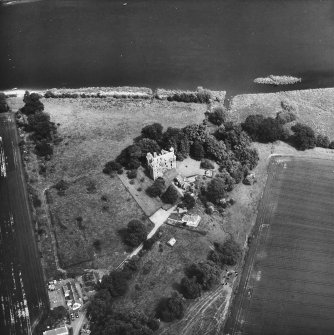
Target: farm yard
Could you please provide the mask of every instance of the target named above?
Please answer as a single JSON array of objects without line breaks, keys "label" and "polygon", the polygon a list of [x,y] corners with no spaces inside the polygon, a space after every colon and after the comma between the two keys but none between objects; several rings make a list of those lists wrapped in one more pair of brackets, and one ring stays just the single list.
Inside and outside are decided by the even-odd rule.
[{"label": "farm yard", "polygon": [[334,288],[333,282],[334,266],[332,256],[334,252],[334,230],[333,225],[334,207],[332,202],[334,198],[334,164],[333,160],[290,157],[273,158],[270,168],[268,180],[256,223],[258,234],[257,239],[252,242],[240,284],[225,329],[226,334],[329,334],[333,330]]}]

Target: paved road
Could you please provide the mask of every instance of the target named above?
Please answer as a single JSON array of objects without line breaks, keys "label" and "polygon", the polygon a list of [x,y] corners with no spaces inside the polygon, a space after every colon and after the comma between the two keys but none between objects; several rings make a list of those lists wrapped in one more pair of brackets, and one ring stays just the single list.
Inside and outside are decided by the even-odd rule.
[{"label": "paved road", "polygon": [[18,143],[18,135],[15,123],[14,114],[10,113],[0,114],[0,135],[3,139],[7,174],[6,178],[0,178],[0,302],[0,334],[30,334],[41,314],[49,304],[41,266],[40,259],[35,240],[24,175]]}]

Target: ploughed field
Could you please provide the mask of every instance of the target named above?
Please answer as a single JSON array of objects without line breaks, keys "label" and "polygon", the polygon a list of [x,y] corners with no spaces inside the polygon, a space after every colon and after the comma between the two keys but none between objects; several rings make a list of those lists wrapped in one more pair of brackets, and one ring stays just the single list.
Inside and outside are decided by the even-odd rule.
[{"label": "ploughed field", "polygon": [[34,237],[27,195],[21,162],[14,114],[4,113],[0,115],[0,135],[3,140],[3,146],[6,163],[6,177],[0,177],[0,334],[30,334],[45,311],[48,305],[48,299],[45,287],[39,254]]},{"label": "ploughed field", "polygon": [[334,327],[334,213],[334,161],[329,160],[291,157],[280,157],[272,160],[266,187],[259,210],[256,226],[258,233],[257,237],[251,244],[245,267],[225,330],[225,334],[292,334],[296,335],[301,334],[332,334]]}]

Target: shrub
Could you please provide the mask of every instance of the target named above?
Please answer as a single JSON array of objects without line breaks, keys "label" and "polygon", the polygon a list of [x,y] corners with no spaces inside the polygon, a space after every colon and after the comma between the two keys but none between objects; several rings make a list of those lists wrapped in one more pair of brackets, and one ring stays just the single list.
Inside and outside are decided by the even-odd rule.
[{"label": "shrub", "polygon": [[212,95],[210,91],[206,90],[202,90],[204,89],[197,91],[197,98],[198,102],[203,103],[209,103],[212,98]]},{"label": "shrub", "polygon": [[218,126],[219,126],[225,123],[227,117],[227,113],[224,107],[216,107],[212,112],[208,114],[208,120],[212,123]]},{"label": "shrub", "polygon": [[294,131],[293,140],[293,142],[295,146],[298,150],[304,150],[314,148],[316,144],[316,140],[314,131],[309,126],[299,123],[298,123],[292,127],[291,128],[292,131]]},{"label": "shrub", "polygon": [[161,197],[161,200],[165,203],[171,204],[175,204],[177,202],[178,198],[178,192],[174,186],[172,185],[170,185],[165,192]]},{"label": "shrub", "polygon": [[131,170],[127,172],[127,176],[129,179],[133,179],[137,177],[137,170],[133,169],[135,170]]},{"label": "shrub", "polygon": [[200,168],[205,169],[214,169],[214,165],[213,162],[209,161],[211,160],[206,159],[202,159],[201,161]]},{"label": "shrub", "polygon": [[195,299],[201,295],[201,287],[199,283],[197,283],[196,278],[197,277],[194,277],[190,279],[186,277],[183,277],[181,281],[181,292],[186,299]]},{"label": "shrub", "polygon": [[316,138],[316,145],[317,147],[328,148],[330,144],[330,141],[328,137],[324,135],[319,134]]},{"label": "shrub", "polygon": [[61,180],[58,182],[54,185],[53,184],[53,188],[57,189],[59,191],[64,191],[68,189],[69,188],[69,184],[65,181],[63,180]]},{"label": "shrub", "polygon": [[136,219],[132,220],[128,223],[126,233],[124,237],[124,242],[129,245],[133,247],[137,247],[139,245],[147,239],[147,231],[145,225],[140,221]]},{"label": "shrub", "polygon": [[134,256],[127,261],[125,263],[122,271],[126,273],[130,274],[130,276],[139,271],[139,266],[140,268],[139,262],[140,264],[140,259],[138,256]]},{"label": "shrub", "polygon": [[142,137],[151,139],[157,141],[157,142],[161,140],[162,136],[163,126],[159,123],[153,123],[153,124],[145,126],[142,130],[141,133],[142,133]]},{"label": "shrub", "polygon": [[192,158],[199,161],[203,159],[205,152],[203,146],[200,142],[196,141],[195,141],[191,147],[190,153]]},{"label": "shrub", "polygon": [[163,178],[159,177],[160,178],[157,178],[151,186],[146,189],[146,193],[151,197],[156,197],[161,196],[165,188],[165,181]]},{"label": "shrub", "polygon": [[101,251],[102,244],[101,241],[98,239],[94,241],[93,244],[94,249],[98,252],[102,252]]},{"label": "shrub", "polygon": [[281,106],[284,111],[290,112],[294,112],[296,109],[296,108],[295,104],[291,102],[288,100],[282,100],[281,102]]},{"label": "shrub", "polygon": [[36,207],[34,208],[41,207],[41,205],[42,203],[37,194],[32,194],[32,196],[33,206]]},{"label": "shrub", "polygon": [[175,320],[176,319],[180,319],[183,317],[184,313],[184,308],[185,308],[182,296],[178,293],[177,292],[173,292],[172,296],[169,298],[161,300],[157,307],[156,313],[157,312],[158,317],[165,322],[170,322]]}]

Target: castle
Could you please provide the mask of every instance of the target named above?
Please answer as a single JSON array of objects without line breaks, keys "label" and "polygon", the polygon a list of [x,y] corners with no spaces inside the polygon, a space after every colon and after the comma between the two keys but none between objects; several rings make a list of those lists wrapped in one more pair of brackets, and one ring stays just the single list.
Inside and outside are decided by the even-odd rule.
[{"label": "castle", "polygon": [[169,151],[163,150],[162,150],[160,155],[157,155],[154,151],[154,154],[149,153],[148,152],[146,156],[148,168],[151,176],[154,180],[159,177],[162,177],[163,175],[166,171],[171,169],[176,168],[176,157],[174,153],[174,149],[172,146]]}]

